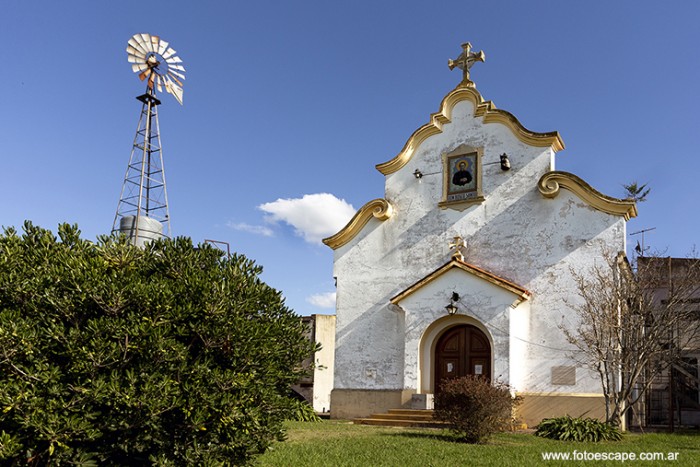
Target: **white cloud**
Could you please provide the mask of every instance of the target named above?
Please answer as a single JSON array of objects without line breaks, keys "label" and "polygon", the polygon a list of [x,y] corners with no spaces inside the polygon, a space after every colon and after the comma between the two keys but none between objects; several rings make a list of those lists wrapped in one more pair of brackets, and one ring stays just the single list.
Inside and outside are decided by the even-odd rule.
[{"label": "white cloud", "polygon": [[270,228],[266,226],[256,225],[252,225],[242,222],[238,223],[228,222],[227,226],[235,230],[261,235],[266,237],[270,237],[274,236],[274,232]]},{"label": "white cloud", "polygon": [[336,300],[336,292],[329,292],[327,293],[315,294],[308,297],[306,299],[307,302],[317,307],[322,308],[335,308]]},{"label": "white cloud", "polygon": [[304,238],[308,243],[319,243],[323,238],[333,235],[346,225],[355,213],[355,208],[344,200],[336,198],[334,195],[326,193],[306,194],[302,198],[290,199],[281,199],[258,206],[258,208],[267,213],[266,221],[273,223],[282,221],[292,226],[296,234]]}]

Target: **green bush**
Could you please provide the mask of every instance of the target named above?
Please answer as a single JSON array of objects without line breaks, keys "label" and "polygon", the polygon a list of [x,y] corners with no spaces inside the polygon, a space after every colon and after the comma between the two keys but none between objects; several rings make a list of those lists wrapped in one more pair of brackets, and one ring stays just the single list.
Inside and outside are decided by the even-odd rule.
[{"label": "green bush", "polygon": [[620,430],[616,427],[607,423],[591,418],[573,418],[569,416],[551,418],[542,420],[534,434],[541,437],[569,441],[586,441],[590,442],[607,441],[618,441],[623,438]]},{"label": "green bush", "polygon": [[311,405],[304,400],[290,399],[290,406],[289,413],[286,420],[305,422],[320,422],[322,420],[316,413]]},{"label": "green bush", "polygon": [[197,248],[186,238],[153,242],[141,249],[129,245],[123,237],[101,237],[97,243],[81,240],[76,226],[60,225],[57,239],[51,232],[26,223],[23,236],[8,228],[0,237],[0,464],[78,464],[139,465],[143,464],[182,465],[243,464],[281,437],[283,421],[290,414],[289,386],[301,377],[300,362],[312,352],[314,346],[304,336],[304,327],[298,316],[284,306],[282,295],[258,279],[262,269],[240,254],[224,258],[219,251],[205,245]]},{"label": "green bush", "polygon": [[484,378],[475,376],[464,377],[446,380],[441,384],[441,391],[435,395],[434,403],[435,407],[434,418],[448,423],[454,433],[460,440],[470,443],[477,443],[482,442],[492,434],[512,426],[513,420],[513,412],[520,399],[511,395],[510,387],[501,383],[492,384]]}]

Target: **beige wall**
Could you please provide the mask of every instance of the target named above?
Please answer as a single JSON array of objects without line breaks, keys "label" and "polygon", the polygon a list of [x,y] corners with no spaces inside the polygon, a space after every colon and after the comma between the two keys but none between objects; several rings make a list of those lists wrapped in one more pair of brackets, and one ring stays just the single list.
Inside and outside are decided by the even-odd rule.
[{"label": "beige wall", "polygon": [[409,405],[411,398],[415,391],[409,390],[365,390],[343,389],[334,389],[331,394],[331,418],[338,419],[348,419],[353,418],[366,417],[374,413],[383,413],[391,409],[401,408]]},{"label": "beige wall", "polygon": [[603,395],[593,394],[540,394],[524,393],[519,395],[523,397],[523,403],[517,408],[517,413],[523,423],[530,427],[535,427],[542,419],[569,415],[573,417],[584,417],[597,418],[603,420],[605,419],[605,403]]},{"label": "beige wall", "polygon": [[[589,417],[605,420],[605,405],[603,396],[595,394],[539,394],[525,393],[520,395],[524,400],[517,410],[517,414],[521,422],[530,427],[535,427],[542,419],[569,415],[573,417]],[[408,390],[360,390],[334,389],[331,394],[332,408],[331,417],[335,419],[346,419],[366,417],[374,413],[383,413],[391,409],[408,408],[414,391]]]}]

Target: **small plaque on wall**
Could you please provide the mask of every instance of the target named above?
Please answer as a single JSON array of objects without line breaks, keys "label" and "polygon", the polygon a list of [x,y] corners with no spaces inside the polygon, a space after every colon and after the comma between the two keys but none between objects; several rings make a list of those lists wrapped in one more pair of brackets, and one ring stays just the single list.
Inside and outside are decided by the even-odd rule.
[{"label": "small plaque on wall", "polygon": [[576,366],[552,366],[551,369],[551,385],[576,385]]},{"label": "small plaque on wall", "polygon": [[481,160],[482,152],[481,148],[474,148],[466,145],[462,145],[449,153],[443,154],[443,196],[439,206],[443,208],[454,208],[460,210],[466,208],[468,204],[484,200],[481,189]]}]

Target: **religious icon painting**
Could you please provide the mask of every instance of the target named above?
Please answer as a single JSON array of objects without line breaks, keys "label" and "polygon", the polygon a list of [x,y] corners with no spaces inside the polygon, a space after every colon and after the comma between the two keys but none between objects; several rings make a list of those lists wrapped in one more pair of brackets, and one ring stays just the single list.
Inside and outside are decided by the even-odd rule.
[{"label": "religious icon painting", "polygon": [[481,161],[482,149],[462,145],[449,153],[443,154],[443,171],[444,175],[443,188],[443,197],[438,206],[445,208],[455,208],[460,210],[466,208],[469,203],[476,202],[483,200],[481,189]]}]

